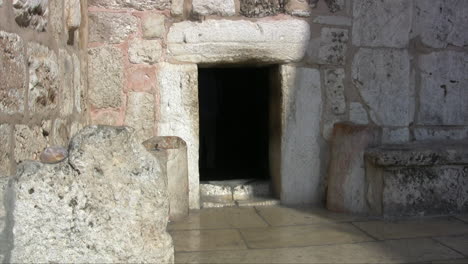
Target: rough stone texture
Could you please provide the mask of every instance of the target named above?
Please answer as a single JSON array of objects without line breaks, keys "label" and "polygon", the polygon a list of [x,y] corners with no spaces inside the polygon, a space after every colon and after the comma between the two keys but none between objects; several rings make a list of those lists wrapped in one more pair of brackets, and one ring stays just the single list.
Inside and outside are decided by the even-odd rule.
[{"label": "rough stone texture", "polygon": [[105,125],[115,126],[121,124],[120,117],[120,113],[115,111],[111,111],[105,110],[104,111],[100,111],[96,113],[92,113],[91,120],[92,120],[92,124]]},{"label": "rough stone texture", "polygon": [[198,23],[187,21],[173,24],[168,33],[168,46],[169,54],[177,60],[198,63],[203,63],[222,62],[229,63],[250,62],[254,61],[263,62],[284,62],[297,61],[301,60],[304,55],[310,35],[309,25],[305,21],[294,19],[286,20],[262,20],[255,22],[248,21],[212,20],[208,20]]},{"label": "rough stone texture", "polygon": [[0,112],[10,114],[19,112],[23,112],[24,106],[24,99],[26,88],[26,67],[24,61],[24,44],[22,40],[18,35],[4,32],[5,31],[0,31],[0,80],[2,80],[0,83]]},{"label": "rough stone texture", "polygon": [[88,69],[89,99],[92,105],[98,108],[115,107],[119,107],[121,104],[121,94],[123,87],[123,79],[124,75],[123,70],[123,55],[120,49],[110,46],[104,46],[96,48],[90,48],[88,51]]},{"label": "rough stone texture", "polygon": [[383,144],[404,143],[409,141],[410,139],[410,133],[408,128],[407,127],[399,128],[394,128],[384,127],[382,131],[382,142]]},{"label": "rough stone texture", "polygon": [[328,171],[327,209],[338,212],[349,213],[367,213],[368,209],[366,203],[366,185],[364,155],[364,150],[368,147],[379,143],[380,133],[379,128],[374,127],[342,123],[335,125],[331,149],[331,156]]},{"label": "rough stone texture", "polygon": [[367,112],[362,104],[357,102],[351,102],[349,108],[349,121],[350,121],[356,124],[362,124],[364,125],[369,123],[368,116]]},{"label": "rough stone texture", "polygon": [[72,114],[73,110],[73,100],[74,102],[73,93],[74,86],[73,85],[74,77],[74,73],[73,62],[72,57],[68,54],[66,50],[60,49],[59,52],[59,68],[60,78],[61,82],[59,96],[60,94],[60,115],[64,116]]},{"label": "rough stone texture", "polygon": [[50,27],[52,31],[51,33],[57,36],[63,32],[64,32],[64,15],[65,1],[63,0],[48,0],[49,2],[49,21]]},{"label": "rough stone texture", "polygon": [[89,5],[94,6],[107,8],[114,9],[125,9],[129,8],[143,11],[147,10],[160,9],[169,9],[171,6],[171,0],[89,0]]},{"label": "rough stone texture", "polygon": [[14,132],[15,148],[14,150],[15,160],[17,163],[24,160],[38,160],[40,154],[47,146],[49,140],[48,136],[50,132],[50,122],[46,122],[42,127],[38,126],[30,127],[26,125],[16,125]]},{"label": "rough stone texture", "polygon": [[311,14],[311,12],[309,4],[307,0],[288,0],[286,5],[285,7],[285,11],[289,14],[294,16],[305,17],[309,17]]},{"label": "rough stone texture", "polygon": [[155,137],[143,142],[143,144],[147,150],[151,152],[160,162],[162,169],[167,177],[168,194],[169,202],[169,217],[172,222],[186,217],[189,215],[189,192],[188,177],[187,154],[187,147],[185,142],[181,139],[177,137]]},{"label": "rough stone texture", "polygon": [[105,42],[114,44],[123,42],[125,40],[131,35],[137,32],[138,28],[138,21],[136,17],[130,14],[124,13],[91,12],[89,14],[89,42]]},{"label": "rough stone texture", "polygon": [[193,0],[192,3],[193,12],[198,15],[204,16],[213,15],[227,16],[231,16],[235,15],[236,10],[235,9],[235,0]]},{"label": "rough stone texture", "polygon": [[348,36],[348,30],[343,29],[327,28],[323,28],[321,32],[321,43],[319,51],[319,58],[320,62],[330,64],[337,64],[344,65],[346,56]]},{"label": "rough stone texture", "polygon": [[150,13],[151,14],[146,14],[142,19],[142,33],[144,38],[159,38],[163,36],[165,32],[165,16],[160,14],[156,14]]},{"label": "rough stone texture", "polygon": [[414,136],[416,141],[423,140],[459,140],[468,139],[468,127],[447,127],[442,126],[440,127],[420,127],[414,128]]},{"label": "rough stone texture", "polygon": [[345,0],[325,0],[325,4],[326,3],[328,8],[331,13],[335,13],[340,11],[344,9],[345,7]]},{"label": "rough stone texture", "polygon": [[160,91],[160,119],[158,123],[158,136],[175,136],[179,137],[186,142],[188,155],[189,193],[189,205],[192,210],[200,207],[199,200],[199,178],[198,159],[199,143],[198,82],[198,75],[197,66],[194,64],[179,65],[166,63],[161,63],[157,77]]},{"label": "rough stone texture", "polygon": [[355,46],[388,47],[402,48],[408,45],[411,26],[412,8],[413,6],[411,1],[403,0],[383,0],[379,1],[369,0],[355,0],[353,7],[353,17],[352,42]]},{"label": "rough stone texture", "polygon": [[48,0],[13,0],[13,9],[16,23],[22,27],[26,27],[34,29],[41,32],[46,30],[48,19]]},{"label": "rough stone texture", "polygon": [[75,30],[79,28],[81,24],[81,7],[80,0],[65,0],[65,11],[64,9],[66,19],[67,27],[70,30]]},{"label": "rough stone texture", "polygon": [[370,117],[377,125],[400,126],[407,126],[412,121],[415,103],[413,82],[411,80],[409,56],[406,50],[380,49],[367,49],[361,48],[355,56],[352,67],[352,74],[353,82],[358,89],[363,99],[370,109]]},{"label": "rough stone texture", "polygon": [[176,17],[181,16],[183,15],[184,9],[184,0],[172,0],[171,9],[171,15]]},{"label": "rough stone texture", "polygon": [[352,19],[347,17],[339,16],[316,16],[318,17],[314,18],[313,23],[324,24],[334,25],[341,26],[351,26],[352,24]]},{"label": "rough stone texture", "polygon": [[413,34],[415,36],[420,36],[421,41],[426,45],[435,48],[444,48],[449,45],[453,45],[461,47],[468,45],[468,34],[466,30],[466,24],[468,24],[468,2],[461,0],[435,0],[431,1],[419,0],[414,1],[415,7],[414,27]]},{"label": "rough stone texture", "polygon": [[66,120],[62,119],[55,119],[53,125],[52,134],[52,138],[51,143],[56,146],[67,146],[70,138],[69,127]]},{"label": "rough stone texture", "polygon": [[321,163],[320,158],[321,151],[320,142],[320,124],[322,107],[320,77],[320,73],[317,69],[301,68],[286,65],[280,67],[280,72],[282,80],[281,86],[283,97],[282,129],[281,144],[281,200],[283,204],[317,204],[321,202],[321,198],[323,194],[323,183]]},{"label": "rough stone texture", "polygon": [[127,86],[130,90],[135,91],[145,92],[149,92],[153,91],[156,85],[156,71],[155,67],[147,66],[136,66],[127,69]]},{"label": "rough stone texture", "polygon": [[78,113],[81,113],[82,109],[82,105],[85,105],[84,100],[85,95],[84,94],[85,90],[84,88],[84,84],[87,80],[83,80],[83,77],[81,73],[81,62],[77,55],[73,53],[72,57],[73,65],[73,99],[75,108]]},{"label": "rough stone texture", "polygon": [[346,110],[346,104],[344,92],[344,82],[345,74],[344,69],[340,68],[336,69],[324,69],[324,77],[325,81],[324,85],[326,93],[327,100],[331,107],[334,114],[344,114]]},{"label": "rough stone texture", "polygon": [[130,62],[135,63],[144,63],[153,64],[157,62],[161,57],[162,49],[160,42],[157,40],[141,40],[132,40],[129,45],[128,53]]},{"label": "rough stone texture", "polygon": [[284,0],[240,0],[240,11],[241,15],[248,17],[262,17],[275,15],[279,13],[283,12],[284,6]]},{"label": "rough stone texture", "polygon": [[[11,144],[11,126],[7,124],[0,124],[0,145],[2,146],[0,149],[0,178],[10,176],[11,170],[11,154],[10,150]],[[2,207],[2,204],[0,204],[0,207]]]},{"label": "rough stone texture", "polygon": [[132,127],[136,130],[136,134],[138,138],[142,141],[148,139],[154,135],[155,119],[155,104],[154,95],[149,93],[137,92],[128,92],[127,110],[125,118],[125,124]]},{"label": "rough stone texture", "polygon": [[420,56],[419,63],[421,84],[420,89],[420,107],[418,115],[418,123],[426,125],[464,125],[468,124],[468,89],[468,53],[449,51],[442,51]]},{"label": "rough stone texture", "polygon": [[51,165],[34,162],[26,162],[19,167],[17,175],[7,190],[8,195],[14,202],[14,208],[9,208],[14,225],[11,231],[14,238],[14,247],[11,252],[10,262],[61,262],[65,260],[78,263],[129,262],[173,263],[173,251],[172,240],[166,229],[168,218],[168,207],[167,188],[158,161],[133,136],[132,129],[123,127],[106,127],[92,126],[84,129],[74,137],[70,145],[70,155],[68,160],[57,164]]},{"label": "rough stone texture", "polygon": [[58,101],[59,91],[60,86],[59,79],[59,72],[56,54],[53,51],[46,47],[36,43],[28,43],[28,54],[29,76],[29,107],[32,112],[42,112],[55,109]]}]

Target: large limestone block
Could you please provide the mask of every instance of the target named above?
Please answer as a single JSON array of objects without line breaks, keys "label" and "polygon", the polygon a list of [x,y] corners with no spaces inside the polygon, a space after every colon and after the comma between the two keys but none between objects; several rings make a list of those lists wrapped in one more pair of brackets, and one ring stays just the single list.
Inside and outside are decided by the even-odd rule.
[{"label": "large limestone block", "polygon": [[131,35],[137,32],[138,28],[138,21],[136,17],[130,14],[122,13],[94,12],[90,12],[89,17],[89,38],[90,42],[106,42],[115,44],[120,43],[124,41]]},{"label": "large limestone block", "polygon": [[235,15],[236,10],[235,7],[235,0],[193,0],[192,2],[193,8],[193,12],[199,15],[205,16],[210,15],[231,16]]},{"label": "large limestone block", "polygon": [[0,83],[0,112],[8,114],[22,112],[24,107],[24,98],[26,91],[26,65],[24,61],[24,42],[18,35],[1,31],[0,32],[0,47],[2,51],[0,54],[0,80],[2,80]]},{"label": "large limestone block", "polygon": [[420,56],[419,63],[421,84],[420,89],[420,104],[418,115],[420,124],[429,125],[468,125],[468,53],[451,51],[441,51]]},{"label": "large limestone block", "polygon": [[320,73],[317,69],[307,68],[298,68],[289,65],[285,65],[280,67],[283,102],[281,148],[281,202],[285,204],[316,204],[320,203],[324,185],[321,170],[321,144],[320,125],[322,109],[322,100],[320,78]]},{"label": "large limestone block", "polygon": [[412,75],[410,72],[410,62],[408,53],[404,50],[386,49],[373,49],[361,48],[355,56],[352,66],[352,75],[353,81],[364,101],[369,107],[371,120],[380,125],[397,126],[406,126],[412,122],[415,102]]},{"label": "large limestone block", "polygon": [[155,102],[154,95],[150,93],[142,92],[129,92],[128,95],[127,106],[127,110],[125,118],[125,124],[132,127],[136,129],[136,133],[142,141],[148,139],[154,135],[155,120]]},{"label": "large limestone block", "polygon": [[106,263],[112,262],[127,263],[147,262],[152,263],[173,263],[173,251],[172,240],[166,229],[168,218],[168,205],[166,185],[158,162],[134,136],[133,129],[124,127],[90,126],[82,130],[73,138],[69,148],[70,154],[69,159],[56,164],[44,164],[36,162],[24,162],[18,169],[16,177],[11,181],[7,191],[7,197],[14,204],[7,209],[13,224],[10,231],[13,237],[14,247],[7,262],[19,263],[34,262],[49,262]]},{"label": "large limestone block", "polygon": [[468,45],[468,33],[465,26],[468,24],[468,1],[460,0],[433,0],[429,1],[423,0],[414,0],[415,8],[418,12],[415,12],[413,35],[416,36],[420,36],[421,41],[426,45],[435,48],[444,48],[449,45],[453,45],[461,47]]},{"label": "large limestone block", "polygon": [[139,10],[141,11],[157,9],[167,9],[171,8],[171,0],[89,0],[89,5],[94,6],[113,9],[125,9],[129,8]]},{"label": "large limestone block", "polygon": [[200,207],[199,200],[199,169],[198,165],[199,143],[199,117],[198,94],[198,73],[196,64],[185,64],[181,65],[165,63],[162,63],[159,69],[158,77],[160,94],[160,119],[158,123],[158,136],[175,136],[179,137],[186,142],[187,146],[189,182],[189,204],[191,209],[195,209]]},{"label": "large limestone block", "polygon": [[289,62],[301,60],[304,55],[310,36],[309,24],[304,21],[296,19],[288,19],[286,20],[261,20],[254,22],[242,20],[235,21],[229,20],[207,20],[199,23],[188,21],[173,24],[169,31],[167,39],[169,55],[178,60],[195,63],[209,63],[218,62],[231,63],[256,61],[261,62]]},{"label": "large limestone block", "polygon": [[401,48],[407,46],[410,34],[413,10],[412,1],[402,0],[355,0],[353,7],[353,18],[352,41],[355,46],[390,47]]}]

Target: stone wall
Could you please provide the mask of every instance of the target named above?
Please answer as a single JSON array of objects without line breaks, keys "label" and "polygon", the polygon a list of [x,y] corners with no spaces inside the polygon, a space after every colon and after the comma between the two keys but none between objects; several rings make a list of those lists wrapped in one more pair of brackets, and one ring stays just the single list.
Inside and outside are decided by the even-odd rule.
[{"label": "stone wall", "polygon": [[[467,86],[468,34],[466,30],[468,2],[452,0],[381,0],[209,0],[107,1],[89,0],[90,44],[88,48],[91,121],[97,124],[126,125],[135,126],[144,139],[154,136],[179,136],[187,142],[189,160],[190,208],[198,208],[198,127],[197,66],[253,63],[261,65],[278,64],[283,96],[281,104],[282,121],[281,166],[281,200],[289,204],[301,204],[322,203],[325,198],[325,178],[333,126],[336,122],[349,121],[358,124],[374,125],[382,128],[381,142],[390,143],[436,139],[468,139],[468,95]],[[314,106],[309,105],[304,98],[312,98]]]}]

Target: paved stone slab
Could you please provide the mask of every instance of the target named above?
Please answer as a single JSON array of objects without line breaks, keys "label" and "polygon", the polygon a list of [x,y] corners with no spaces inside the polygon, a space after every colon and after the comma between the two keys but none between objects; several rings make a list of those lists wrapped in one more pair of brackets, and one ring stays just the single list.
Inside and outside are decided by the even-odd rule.
[{"label": "paved stone slab", "polygon": [[[208,251],[217,249],[220,250],[238,250],[247,249],[247,248],[242,238],[237,230],[231,229],[225,230],[198,230],[176,231],[171,232],[174,239],[175,247],[175,251]],[[204,241],[201,244],[200,241]]]},{"label": "paved stone slab", "polygon": [[465,255],[465,256],[468,255],[468,235],[463,235],[465,236],[459,236],[439,237],[438,237],[434,239],[449,247]]}]

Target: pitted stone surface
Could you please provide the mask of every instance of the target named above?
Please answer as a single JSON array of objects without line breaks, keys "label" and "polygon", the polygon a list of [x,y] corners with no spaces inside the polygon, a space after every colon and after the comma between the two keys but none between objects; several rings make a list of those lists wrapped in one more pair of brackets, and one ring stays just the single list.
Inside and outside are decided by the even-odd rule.
[{"label": "pitted stone surface", "polygon": [[369,0],[355,0],[353,7],[353,22],[352,41],[355,46],[388,47],[402,48],[408,45],[411,27],[412,7],[412,2],[405,0],[383,0],[379,1]]},{"label": "pitted stone surface", "polygon": [[120,43],[127,39],[131,35],[137,32],[138,28],[138,21],[136,17],[130,14],[124,13],[93,12],[89,12],[89,42],[106,42],[114,44]]},{"label": "pitted stone surface", "polygon": [[370,117],[376,124],[394,126],[407,126],[412,121],[414,110],[414,88],[411,80],[409,56],[407,52],[403,50],[383,49],[369,49],[361,48],[355,56],[352,67],[352,74],[353,82],[358,89],[363,99],[370,109]]},{"label": "pitted stone surface", "polygon": [[161,56],[162,50],[162,46],[158,40],[132,40],[129,44],[129,48],[128,53],[130,62],[140,64],[142,63],[153,64],[157,62]]},{"label": "pitted stone surface", "polygon": [[24,44],[22,39],[18,35],[1,31],[0,32],[0,62],[1,60],[0,69],[0,112],[11,114],[21,112],[24,110],[24,106],[26,87],[26,66],[24,62]]},{"label": "pitted stone surface", "polygon": [[284,6],[284,0],[240,0],[240,13],[247,17],[262,17],[275,15],[279,13],[283,12]]},{"label": "pitted stone surface", "polygon": [[88,51],[88,69],[89,77],[88,75],[90,99],[91,104],[98,108],[115,107],[119,107],[121,104],[121,94],[123,87],[123,80],[124,76],[123,69],[123,55],[121,49],[111,46],[101,46],[103,47],[91,48]]},{"label": "pitted stone surface", "polygon": [[136,134],[142,141],[150,138],[154,136],[155,116],[155,102],[154,95],[149,93],[139,92],[129,92],[128,95],[127,110],[125,118],[125,124],[137,130]]},{"label": "pitted stone surface", "polygon": [[325,0],[325,4],[326,3],[328,8],[331,13],[335,13],[340,11],[344,9],[345,7],[345,0]]},{"label": "pitted stone surface", "polygon": [[321,63],[334,64],[344,65],[346,56],[348,37],[348,30],[343,29],[329,28],[323,28],[321,33],[321,37],[319,53],[319,59]]},{"label": "pitted stone surface", "polygon": [[304,55],[310,35],[309,25],[304,21],[296,19],[289,19],[287,20],[260,20],[256,22],[244,21],[216,20],[208,20],[198,23],[187,21],[173,24],[168,33],[168,45],[169,55],[178,60],[196,63],[222,62],[233,63],[249,61],[270,62],[288,62],[301,60]]},{"label": "pitted stone surface", "polygon": [[332,110],[334,114],[344,114],[346,110],[346,104],[344,92],[344,85],[345,71],[341,67],[337,69],[325,69],[324,71],[325,85],[324,83],[328,103],[331,105]]},{"label": "pitted stone surface", "polygon": [[159,38],[163,36],[165,32],[165,16],[161,14],[155,14],[151,13],[146,15],[142,18],[142,33],[144,38]]},{"label": "pitted stone surface", "polygon": [[52,110],[56,108],[58,100],[60,86],[59,79],[59,72],[56,53],[42,45],[35,43],[28,43],[28,50],[29,80],[29,107],[32,112],[42,112]]},{"label": "pitted stone surface", "polygon": [[196,64],[186,64],[180,65],[165,63],[161,63],[157,77],[160,91],[160,117],[157,130],[159,136],[175,136],[179,137],[187,143],[189,186],[189,205],[192,210],[200,207],[199,200],[199,175],[198,162],[199,140],[198,85],[198,73]]},{"label": "pitted stone surface", "polygon": [[168,203],[166,184],[161,173],[159,162],[135,139],[132,128],[114,127],[90,126],[80,131],[71,141],[69,159],[57,164],[43,164],[35,162],[27,162],[20,165],[17,175],[6,192],[15,202],[12,212],[14,244],[11,254],[10,262],[61,262],[65,259],[71,262],[81,263],[124,262],[173,263],[173,251],[172,240],[166,229],[168,218]]},{"label": "pitted stone surface", "polygon": [[235,15],[235,0],[192,0],[193,9],[194,13],[200,15],[205,16],[210,15],[231,16]]},{"label": "pitted stone surface", "polygon": [[453,45],[461,47],[468,45],[468,34],[465,26],[468,24],[468,2],[461,0],[435,0],[431,1],[419,0],[414,1],[416,11],[414,21],[415,25],[413,35],[419,36],[424,44],[430,47],[437,48],[444,48],[449,45]]},{"label": "pitted stone surface", "polygon": [[48,0],[13,0],[13,9],[16,23],[22,27],[26,27],[34,29],[41,32],[46,31],[48,19]]},{"label": "pitted stone surface", "polygon": [[171,6],[171,0],[90,0],[89,3],[90,6],[94,6],[115,9],[127,9],[127,8],[139,10],[141,11],[157,9],[169,9]]},{"label": "pitted stone surface", "polygon": [[[0,124],[0,145],[2,146],[0,149],[0,178],[10,176],[11,164],[10,164],[12,159],[10,150],[11,144],[12,144],[10,139],[11,133],[11,126],[8,124]],[[2,207],[2,204],[0,204],[0,207]]]},{"label": "pitted stone surface", "polygon": [[14,132],[15,148],[14,150],[15,160],[17,163],[21,161],[28,160],[38,160],[40,154],[47,146],[49,139],[49,135],[51,131],[50,127],[51,125],[50,121],[44,123],[42,127],[40,126],[34,126],[30,127],[25,125],[16,125]]},{"label": "pitted stone surface", "polygon": [[419,117],[419,124],[430,125],[464,125],[468,124],[468,61],[468,53],[451,51],[442,51],[420,56],[419,63],[421,84],[420,93],[420,107],[418,115]]}]

